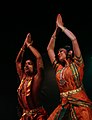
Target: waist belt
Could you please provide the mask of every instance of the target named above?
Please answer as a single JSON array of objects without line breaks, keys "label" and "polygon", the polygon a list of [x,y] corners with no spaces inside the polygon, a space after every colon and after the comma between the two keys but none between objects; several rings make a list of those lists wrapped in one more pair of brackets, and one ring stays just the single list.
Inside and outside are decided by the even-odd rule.
[{"label": "waist belt", "polygon": [[39,107],[34,109],[28,110],[23,109],[23,112],[22,117],[26,115],[32,115],[36,113],[41,109],[43,109],[43,107]]},{"label": "waist belt", "polygon": [[82,86],[77,89],[73,90],[72,90],[65,92],[60,93],[60,97],[67,97],[69,95],[75,94],[80,91],[82,90]]}]

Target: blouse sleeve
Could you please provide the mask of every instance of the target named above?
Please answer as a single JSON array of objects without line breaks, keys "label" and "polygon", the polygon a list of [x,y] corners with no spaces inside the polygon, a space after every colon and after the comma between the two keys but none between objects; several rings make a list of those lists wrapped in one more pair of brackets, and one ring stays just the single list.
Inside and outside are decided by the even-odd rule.
[{"label": "blouse sleeve", "polygon": [[74,62],[79,66],[84,66],[84,62],[81,54],[80,57],[74,56]]},{"label": "blouse sleeve", "polygon": [[55,70],[56,71],[58,67],[59,64],[56,59],[53,61],[53,67]]}]

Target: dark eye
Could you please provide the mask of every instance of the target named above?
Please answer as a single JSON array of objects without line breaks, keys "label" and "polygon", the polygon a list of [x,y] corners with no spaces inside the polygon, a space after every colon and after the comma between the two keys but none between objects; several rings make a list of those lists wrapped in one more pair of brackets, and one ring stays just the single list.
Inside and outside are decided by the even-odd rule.
[{"label": "dark eye", "polygon": [[28,64],[29,65],[33,65],[30,61]]},{"label": "dark eye", "polygon": [[61,53],[63,50],[60,50]]},{"label": "dark eye", "polygon": [[60,53],[64,51],[63,50],[59,50]]},{"label": "dark eye", "polygon": [[33,65],[29,62],[28,63],[29,65]]}]

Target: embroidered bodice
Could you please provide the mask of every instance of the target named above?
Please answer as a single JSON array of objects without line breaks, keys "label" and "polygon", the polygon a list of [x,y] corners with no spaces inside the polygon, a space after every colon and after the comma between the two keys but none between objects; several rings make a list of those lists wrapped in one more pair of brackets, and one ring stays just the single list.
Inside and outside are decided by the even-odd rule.
[{"label": "embroidered bodice", "polygon": [[58,64],[57,61],[55,65],[54,66],[56,67],[54,67],[56,71],[56,79],[61,93],[62,92],[66,92],[66,91],[75,89],[80,87],[83,76],[83,68],[84,64],[83,63],[82,58],[76,58],[74,61],[69,64],[69,66],[65,66],[64,68],[61,64]]}]

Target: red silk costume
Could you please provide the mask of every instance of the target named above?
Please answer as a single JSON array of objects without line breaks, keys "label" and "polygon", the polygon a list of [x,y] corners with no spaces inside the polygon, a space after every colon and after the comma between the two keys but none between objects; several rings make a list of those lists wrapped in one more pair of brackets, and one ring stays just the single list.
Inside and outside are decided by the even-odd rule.
[{"label": "red silk costume", "polygon": [[56,76],[57,83],[59,88],[61,101],[61,104],[58,105],[56,109],[52,112],[48,119],[49,120],[92,120],[92,103],[88,97],[87,96],[84,89],[82,84],[83,76],[84,73],[83,72],[84,65],[82,57],[83,56],[79,57],[80,58],[74,56],[74,60],[71,62],[69,66],[64,67],[55,60],[53,63],[53,67],[55,68]]}]

